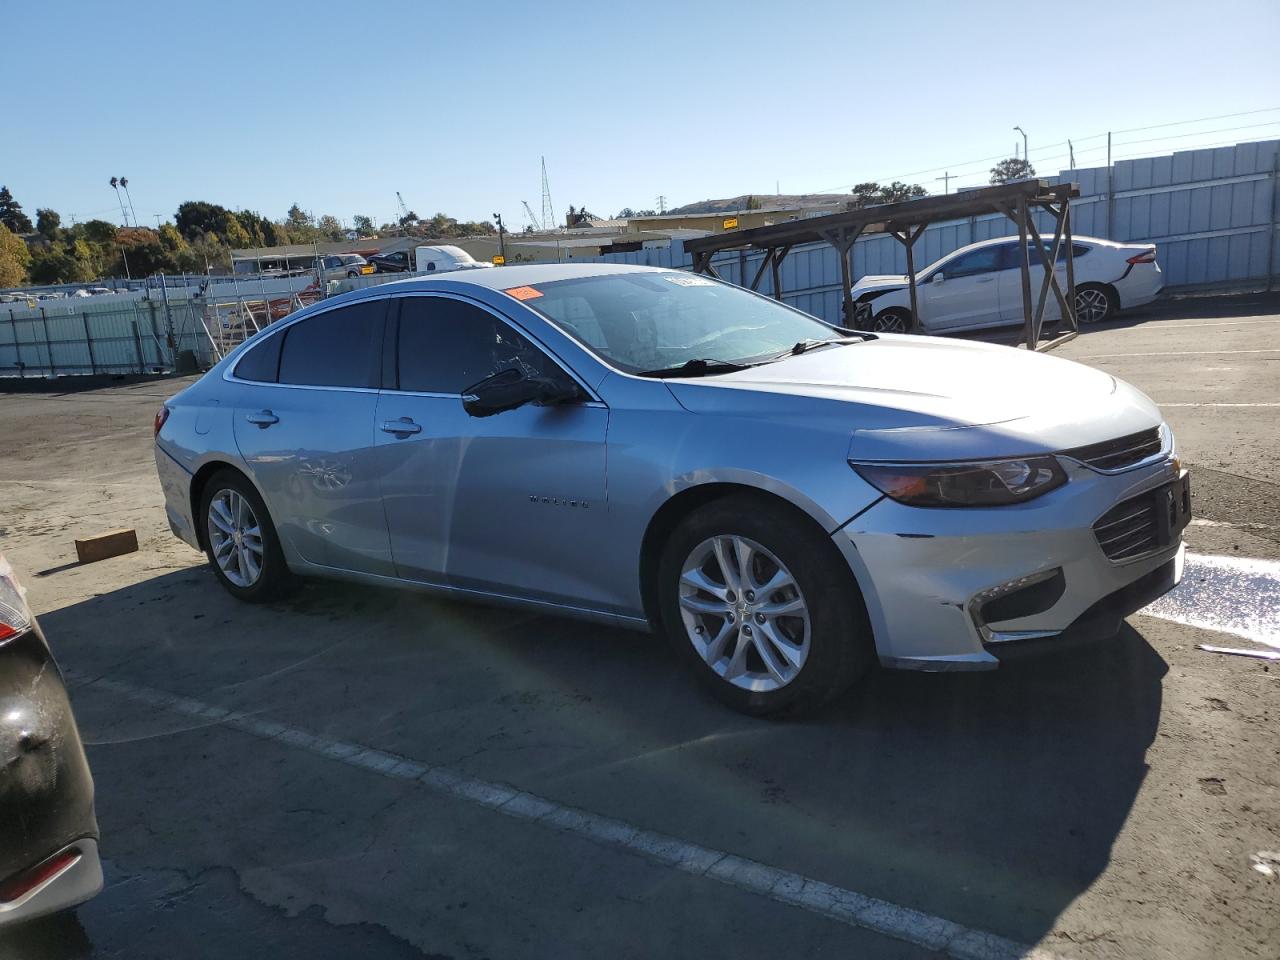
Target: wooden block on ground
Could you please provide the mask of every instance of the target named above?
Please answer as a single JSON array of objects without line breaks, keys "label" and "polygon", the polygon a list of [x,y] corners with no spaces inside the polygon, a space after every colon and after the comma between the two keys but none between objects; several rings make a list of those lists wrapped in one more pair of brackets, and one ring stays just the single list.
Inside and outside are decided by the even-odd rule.
[{"label": "wooden block on ground", "polygon": [[136,551],[139,549],[135,529],[121,529],[108,532],[84,539],[76,539],[75,546],[79,562],[85,564]]}]

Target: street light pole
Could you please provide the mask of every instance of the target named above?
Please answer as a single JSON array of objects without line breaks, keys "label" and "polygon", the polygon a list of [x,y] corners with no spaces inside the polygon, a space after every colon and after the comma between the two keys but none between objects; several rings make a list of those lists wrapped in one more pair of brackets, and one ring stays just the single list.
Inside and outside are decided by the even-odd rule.
[{"label": "street light pole", "polygon": [[1027,145],[1027,133],[1019,126],[1015,125],[1013,129],[1021,134],[1023,138],[1023,157],[1024,163],[1029,163],[1029,159]]},{"label": "street light pole", "polygon": [[505,265],[505,230],[502,218],[499,213],[494,213],[493,216],[497,226],[499,241],[499,254]]}]

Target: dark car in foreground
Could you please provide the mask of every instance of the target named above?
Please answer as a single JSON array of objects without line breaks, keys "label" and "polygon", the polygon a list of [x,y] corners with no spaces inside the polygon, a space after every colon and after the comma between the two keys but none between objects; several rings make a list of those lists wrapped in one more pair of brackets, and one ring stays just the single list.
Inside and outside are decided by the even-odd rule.
[{"label": "dark car in foreground", "polygon": [[62,910],[90,899],[102,889],[103,877],[98,852],[98,832],[94,807],[94,785],[60,671],[24,597],[24,591],[4,557],[0,553],[0,928]]}]

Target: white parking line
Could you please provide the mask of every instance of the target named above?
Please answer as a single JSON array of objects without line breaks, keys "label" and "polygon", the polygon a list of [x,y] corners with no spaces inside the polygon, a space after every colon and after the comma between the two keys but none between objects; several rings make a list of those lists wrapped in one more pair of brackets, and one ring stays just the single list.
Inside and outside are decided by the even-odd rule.
[{"label": "white parking line", "polygon": [[1211,407],[1234,408],[1280,407],[1280,402],[1243,402],[1239,403],[1227,402],[1157,402],[1158,407]]},{"label": "white parking line", "polygon": [[445,767],[430,765],[388,752],[322,736],[237,711],[106,678],[91,678],[68,671],[66,676],[73,681],[196,718],[215,722],[266,740],[274,740],[341,763],[395,779],[417,782],[436,791],[519,820],[534,822],[610,847],[619,848],[659,863],[800,908],[841,923],[914,944],[963,960],[1061,960],[1059,955],[864,894],[618,820],[571,807],[505,785],[472,778]]},{"label": "white parking line", "polygon": [[1213,357],[1225,355],[1240,354],[1280,353],[1280,349],[1272,348],[1236,350],[1215,350],[1207,348],[1202,350],[1186,351],[1116,353],[1109,354],[1089,355],[1070,358],[1076,360],[1083,360],[1107,358],[1182,356]]}]

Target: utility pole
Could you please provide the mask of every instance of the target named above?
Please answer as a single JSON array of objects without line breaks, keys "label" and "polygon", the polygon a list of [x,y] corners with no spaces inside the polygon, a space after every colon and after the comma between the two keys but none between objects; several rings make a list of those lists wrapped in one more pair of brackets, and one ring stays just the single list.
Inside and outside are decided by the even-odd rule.
[{"label": "utility pole", "polygon": [[499,242],[499,254],[505,265],[505,230],[502,218],[500,214],[495,212],[493,216],[497,226]]},{"label": "utility pole", "polygon": [[656,198],[658,205],[660,215],[665,215],[666,211],[666,199],[665,195],[660,195]]},{"label": "utility pole", "polygon": [[1069,155],[1069,167],[1074,170],[1076,166],[1074,158],[1074,151],[1072,143],[1070,139],[1068,139]]},{"label": "utility pole", "polygon": [[1024,163],[1029,162],[1029,156],[1027,146],[1027,133],[1019,126],[1015,125],[1014,130],[1022,134],[1023,142],[1023,158]]},{"label": "utility pole", "polygon": [[935,178],[935,180],[940,180],[944,182],[944,195],[949,194],[949,180],[957,177],[949,174],[949,172],[945,172],[943,176]]}]

